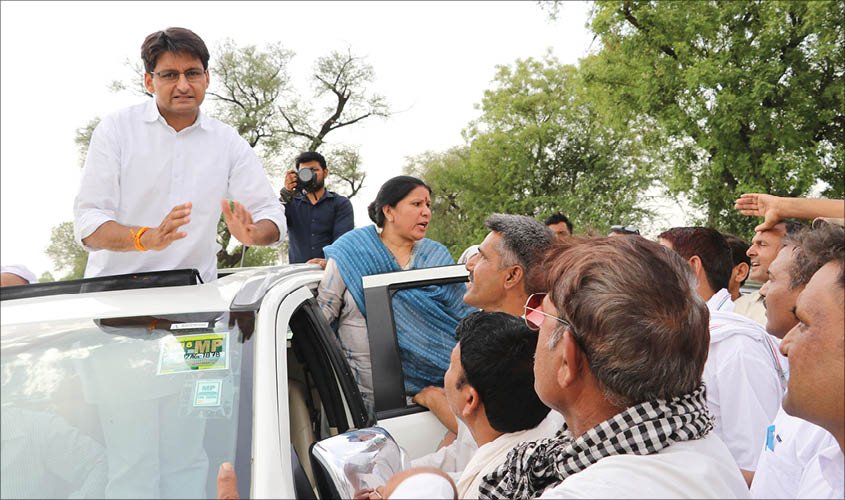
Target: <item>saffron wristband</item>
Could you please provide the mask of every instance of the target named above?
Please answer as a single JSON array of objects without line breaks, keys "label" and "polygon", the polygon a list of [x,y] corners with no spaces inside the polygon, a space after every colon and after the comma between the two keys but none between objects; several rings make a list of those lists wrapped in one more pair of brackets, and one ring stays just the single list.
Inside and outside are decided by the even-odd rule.
[{"label": "saffron wristband", "polygon": [[133,231],[130,227],[130,231],[133,237],[135,249],[142,252],[147,250],[141,243],[140,239],[144,232],[146,232],[149,228],[145,226],[140,228],[137,231]]}]

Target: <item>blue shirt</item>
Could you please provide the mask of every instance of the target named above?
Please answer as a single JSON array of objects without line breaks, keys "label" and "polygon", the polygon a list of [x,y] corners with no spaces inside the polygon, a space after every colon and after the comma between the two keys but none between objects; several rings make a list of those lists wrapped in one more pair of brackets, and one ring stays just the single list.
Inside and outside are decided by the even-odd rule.
[{"label": "blue shirt", "polygon": [[289,240],[289,263],[303,263],[313,258],[324,258],[323,247],[331,244],[345,233],[353,229],[354,224],[353,208],[349,199],[336,193],[327,190],[314,206],[302,193],[296,195],[286,206],[285,214],[287,221]]}]

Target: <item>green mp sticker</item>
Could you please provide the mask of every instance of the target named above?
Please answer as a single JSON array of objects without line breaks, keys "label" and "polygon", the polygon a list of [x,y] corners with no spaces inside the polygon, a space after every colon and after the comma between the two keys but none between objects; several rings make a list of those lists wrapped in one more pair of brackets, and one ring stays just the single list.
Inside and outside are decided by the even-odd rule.
[{"label": "green mp sticker", "polygon": [[193,407],[200,407],[219,406],[221,402],[222,380],[204,380],[196,380]]},{"label": "green mp sticker", "polygon": [[158,375],[188,372],[198,370],[216,370],[227,369],[229,364],[228,339],[228,332],[221,332],[179,336],[170,336],[162,338],[158,370]]}]

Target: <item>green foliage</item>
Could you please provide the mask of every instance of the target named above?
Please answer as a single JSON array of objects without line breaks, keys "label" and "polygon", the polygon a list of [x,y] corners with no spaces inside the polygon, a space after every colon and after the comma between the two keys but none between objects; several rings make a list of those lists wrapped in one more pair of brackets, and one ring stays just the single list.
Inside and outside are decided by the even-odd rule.
[{"label": "green foliage", "polygon": [[79,151],[80,167],[84,166],[87,155],[88,149],[91,139],[94,130],[100,121],[100,117],[95,117],[89,121],[86,125],[77,129],[74,141]]},{"label": "green foliage", "polygon": [[314,95],[309,104],[296,99],[286,105],[282,112],[288,127],[284,133],[308,140],[305,151],[317,151],[325,141],[325,136],[334,130],[354,124],[371,117],[388,117],[390,113],[387,103],[381,95],[370,92],[368,88],[374,78],[374,70],[370,64],[347,49],[345,52],[335,51],[317,59],[314,67],[313,82]]},{"label": "green foliage", "polygon": [[549,54],[542,60],[528,59],[498,68],[493,88],[485,92],[481,105],[482,116],[464,131],[468,145],[442,154],[427,154],[411,159],[405,171],[420,175],[434,190],[432,227],[429,236],[444,243],[456,256],[468,245],[480,242],[486,232],[482,223],[488,215],[495,212],[518,214],[541,218],[558,211],[568,214],[577,228],[591,227],[602,231],[615,222],[637,223],[650,213],[641,204],[646,190],[653,182],[653,173],[657,159],[644,150],[636,135],[641,126],[632,120],[621,120],[617,129],[595,105],[589,91],[573,66],[564,66]]},{"label": "green foliage", "polygon": [[64,222],[52,229],[51,237],[51,241],[46,250],[46,254],[52,259],[55,268],[61,271],[67,271],[67,274],[62,277],[61,280],[79,279],[83,277],[85,268],[87,263],[88,252],[74,240],[73,222]]},{"label": "green foliage", "polygon": [[693,204],[706,212],[705,224],[738,234],[748,234],[757,222],[733,211],[733,200],[744,192],[762,192],[786,196],[805,196],[820,181],[826,183],[825,195],[842,198],[845,193],[842,171],[845,160],[845,85],[842,78],[845,73],[845,3],[838,1],[799,2],[761,1],[638,2],[628,1],[598,1],[593,13],[592,30],[601,38],[601,50],[581,66],[585,79],[598,95],[606,96],[607,106],[625,113],[635,113],[655,122],[650,135],[672,160],[664,175],[669,192],[688,195]]},{"label": "green foliage", "polygon": [[56,281],[53,275],[48,270],[41,275],[39,279],[39,283],[55,282]]},{"label": "green foliage", "polygon": [[293,53],[277,44],[271,44],[262,49],[252,45],[240,47],[231,40],[227,40],[218,47],[212,68],[212,89],[208,94],[216,99],[214,113],[218,119],[234,127],[238,132],[265,160],[265,164],[277,157],[288,144],[287,137],[283,134],[284,123],[278,106],[290,95],[290,78],[287,71]]},{"label": "green foliage", "polygon": [[360,191],[366,178],[366,173],[362,167],[362,159],[357,147],[351,146],[338,146],[332,148],[325,154],[327,165],[329,169],[328,188],[344,195],[348,198],[352,198]]}]

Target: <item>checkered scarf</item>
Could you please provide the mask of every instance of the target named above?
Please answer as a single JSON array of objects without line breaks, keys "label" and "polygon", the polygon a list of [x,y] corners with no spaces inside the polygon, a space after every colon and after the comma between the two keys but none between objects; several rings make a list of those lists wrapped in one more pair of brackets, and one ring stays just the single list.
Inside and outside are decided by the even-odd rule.
[{"label": "checkered scarf", "polygon": [[705,388],[703,384],[694,391],[671,400],[654,400],[635,405],[594,427],[578,438],[573,438],[566,425],[553,438],[521,443],[509,452],[505,463],[495,471],[485,476],[479,490],[481,499],[510,499],[538,497],[548,487],[558,484],[571,475],[580,472],[604,457],[621,454],[632,454],[645,455],[655,453],[675,442],[699,439],[712,430],[712,419],[707,407]]}]

